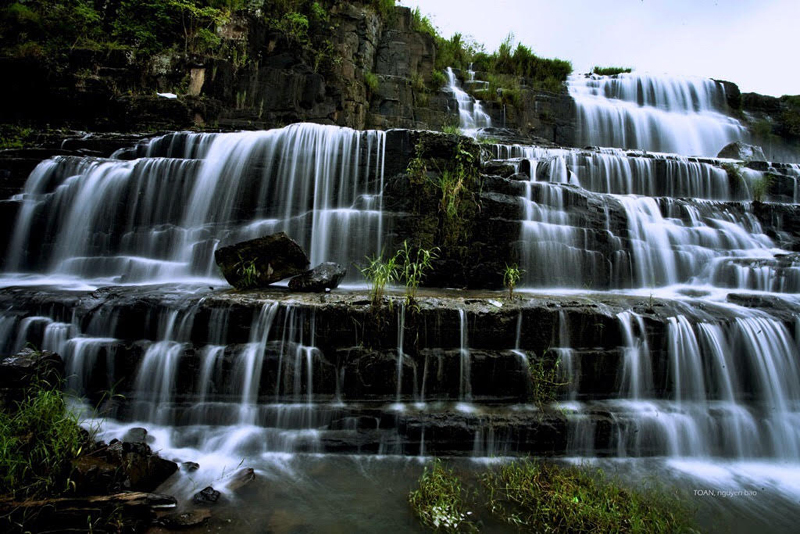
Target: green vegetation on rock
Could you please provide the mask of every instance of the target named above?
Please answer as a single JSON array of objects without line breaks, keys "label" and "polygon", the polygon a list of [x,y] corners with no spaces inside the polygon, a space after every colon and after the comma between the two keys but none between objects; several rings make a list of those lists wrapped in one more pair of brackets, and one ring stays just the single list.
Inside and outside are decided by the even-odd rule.
[{"label": "green vegetation on rock", "polygon": [[605,76],[612,76],[621,74],[626,73],[631,73],[633,69],[626,67],[604,67],[596,66],[592,69],[592,73],[595,74]]}]

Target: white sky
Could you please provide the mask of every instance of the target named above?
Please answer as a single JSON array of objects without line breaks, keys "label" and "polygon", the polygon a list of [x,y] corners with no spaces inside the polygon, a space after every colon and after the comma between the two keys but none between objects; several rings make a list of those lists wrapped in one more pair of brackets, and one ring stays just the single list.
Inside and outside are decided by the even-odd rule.
[{"label": "white sky", "polygon": [[576,71],[586,72],[594,65],[632,67],[640,72],[694,75],[728,80],[738,84],[742,91],[776,95],[800,93],[800,0],[399,0],[399,4],[413,8],[419,6],[423,14],[427,14],[446,38],[458,31],[484,44],[489,52],[496,49],[509,32],[541,57],[556,57],[571,61]]}]

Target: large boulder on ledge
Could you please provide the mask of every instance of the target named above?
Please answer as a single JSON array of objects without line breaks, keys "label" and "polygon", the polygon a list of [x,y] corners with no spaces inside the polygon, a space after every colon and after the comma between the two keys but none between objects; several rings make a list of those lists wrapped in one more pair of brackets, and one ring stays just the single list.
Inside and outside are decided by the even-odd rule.
[{"label": "large boulder on ledge", "polygon": [[279,233],[235,244],[227,247],[223,247],[215,251],[215,260],[226,280],[237,289],[249,289],[267,286],[277,281],[304,273],[309,268],[309,259],[301,247],[284,232]]},{"label": "large boulder on ledge", "polygon": [[761,147],[755,145],[751,145],[735,141],[725,146],[717,155],[718,158],[727,158],[748,161],[766,161],[766,157]]}]

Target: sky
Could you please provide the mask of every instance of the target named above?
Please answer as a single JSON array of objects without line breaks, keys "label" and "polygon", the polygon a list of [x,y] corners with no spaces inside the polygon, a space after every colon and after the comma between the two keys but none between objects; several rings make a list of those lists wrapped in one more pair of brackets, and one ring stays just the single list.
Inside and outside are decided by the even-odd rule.
[{"label": "sky", "polygon": [[419,6],[446,38],[457,31],[486,46],[487,51],[494,51],[510,32],[538,55],[570,60],[576,72],[588,72],[594,65],[631,67],[642,73],[701,76],[732,81],[744,92],[756,92],[769,95],[800,94],[800,0],[399,0],[398,4],[413,8]]}]

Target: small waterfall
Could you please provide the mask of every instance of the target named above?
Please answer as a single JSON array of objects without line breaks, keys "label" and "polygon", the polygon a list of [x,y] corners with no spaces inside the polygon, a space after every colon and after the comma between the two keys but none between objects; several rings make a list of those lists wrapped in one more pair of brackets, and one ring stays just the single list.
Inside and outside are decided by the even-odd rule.
[{"label": "small waterfall", "polygon": [[375,131],[361,132],[329,126],[298,124],[278,130],[224,134],[173,134],[151,140],[137,160],[58,157],[38,165],[27,182],[10,250],[9,270],[20,272],[33,270],[47,274],[129,283],[218,278],[212,254],[217,247],[285,230],[308,251],[312,264],[333,260],[344,265],[379,250],[383,239],[382,200],[385,133]]},{"label": "small waterfall", "polygon": [[746,129],[736,120],[724,114],[726,107],[724,90],[718,82],[702,78],[655,76],[634,73],[609,76],[573,74],[567,82],[570,95],[576,103],[578,127],[577,142],[579,146],[589,145],[639,149],[688,155],[715,156],[729,142],[748,139]]},{"label": "small waterfall", "polygon": [[235,374],[239,377],[239,381],[241,385],[240,424],[255,424],[256,408],[258,397],[263,360],[267,342],[273,322],[279,308],[278,301],[265,303],[258,316],[254,320],[250,330],[250,341],[240,356],[238,370]]},{"label": "small waterfall", "polygon": [[397,388],[396,401],[399,406],[402,401],[402,391],[403,369],[405,355],[403,349],[404,341],[405,319],[405,302],[400,302],[398,308],[397,337],[397,372],[396,376]]},{"label": "small waterfall", "polygon": [[467,312],[463,309],[458,309],[460,329],[460,347],[459,351],[460,357],[459,401],[470,403],[472,399],[471,366],[471,359],[468,340]]},{"label": "small waterfall", "polygon": [[625,311],[617,315],[625,344],[623,348],[623,362],[620,393],[626,398],[637,400],[651,396],[654,390],[652,375],[652,366],[650,350],[643,318],[639,315],[629,311]]},{"label": "small waterfall", "polygon": [[[491,127],[491,118],[484,112],[479,100],[475,100],[461,88],[454,72],[451,67],[447,67],[446,72],[449,83],[449,89],[455,97],[457,103],[459,114],[459,127],[467,132],[475,130],[479,128]],[[470,75],[474,77],[474,72]]]}]

